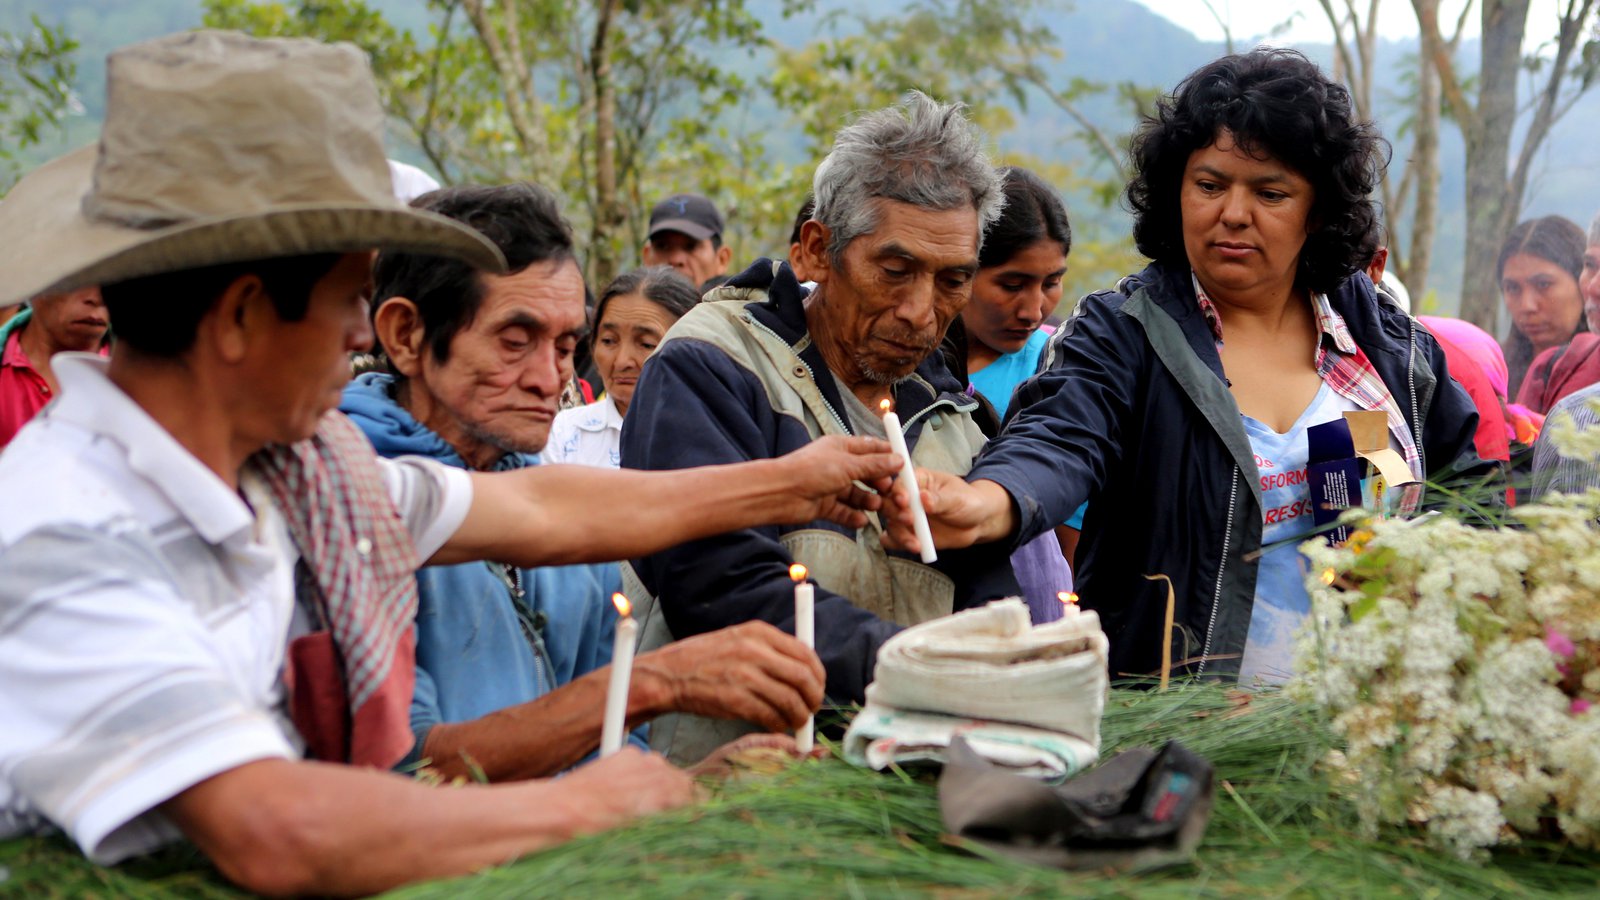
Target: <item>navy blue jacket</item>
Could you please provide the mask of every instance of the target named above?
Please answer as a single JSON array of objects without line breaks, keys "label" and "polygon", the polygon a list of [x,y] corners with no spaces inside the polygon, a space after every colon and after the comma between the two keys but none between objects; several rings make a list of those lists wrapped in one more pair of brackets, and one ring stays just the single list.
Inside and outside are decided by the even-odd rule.
[{"label": "navy blue jacket", "polygon": [[[1020,385],[1003,433],[986,447],[967,480],[989,479],[1008,489],[1020,517],[1018,543],[1042,532],[1089,501],[1075,572],[1083,607],[1098,610],[1111,640],[1111,676],[1147,675],[1159,669],[1167,588],[1145,575],[1167,574],[1176,589],[1174,659],[1196,674],[1236,675],[1250,622],[1262,529],[1259,474],[1208,325],[1198,307],[1188,270],[1154,264],[1117,287],[1086,297],[1046,350],[1039,375]],[[1430,482],[1498,478],[1498,465],[1479,459],[1475,449],[1476,411],[1465,391],[1448,376],[1444,355],[1429,333],[1399,309],[1378,302],[1366,276],[1356,273],[1330,295],[1330,300],[1408,418]]]},{"label": "navy blue jacket", "polygon": [[[622,465],[633,469],[672,469],[776,457],[806,445],[813,439],[803,422],[774,410],[762,380],[718,348],[696,338],[667,340],[645,366],[622,430]],[[787,572],[793,560],[779,538],[789,528],[768,527],[740,531],[690,543],[633,562],[640,579],[657,598],[673,635],[680,638],[751,620],[760,619],[793,633],[793,587]],[[871,679],[879,646],[899,628],[820,586],[815,593],[816,648],[827,670],[827,694],[836,701],[860,702]],[[802,289],[787,266],[760,260],[725,287],[766,290],[768,299],[745,306],[757,326],[770,330],[795,347],[810,372],[788,373],[814,379],[834,411],[846,408],[817,346],[808,342]],[[941,554],[934,567],[955,581],[954,608],[960,609],[1019,592],[1006,549],[997,545]],[[935,397],[913,378],[898,385],[896,402],[913,451],[925,425],[939,426],[936,411],[968,410],[973,404],[935,352],[916,371],[939,392]],[[854,533],[824,520],[795,527]]]}]

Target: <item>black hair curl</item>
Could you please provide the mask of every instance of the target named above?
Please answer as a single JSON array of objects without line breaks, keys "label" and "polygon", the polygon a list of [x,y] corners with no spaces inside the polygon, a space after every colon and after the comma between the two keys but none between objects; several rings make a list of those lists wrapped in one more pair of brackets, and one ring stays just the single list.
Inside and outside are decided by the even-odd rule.
[{"label": "black hair curl", "polygon": [[1225,129],[1243,152],[1277,159],[1310,181],[1315,191],[1308,238],[1301,252],[1296,284],[1311,291],[1330,292],[1372,258],[1378,244],[1378,209],[1371,197],[1388,163],[1389,146],[1371,123],[1357,120],[1348,89],[1330,79],[1298,51],[1260,47],[1249,52],[1222,57],[1191,73],[1143,122],[1129,149],[1133,173],[1124,196],[1135,217],[1133,233],[1139,251],[1158,262],[1187,268],[1179,200],[1183,174],[1193,152],[1212,145]]},{"label": "black hair curl", "polygon": [[988,268],[1005,264],[1019,253],[1043,240],[1050,240],[1060,244],[1063,256],[1071,252],[1072,232],[1066,209],[1056,192],[1034,172],[1018,167],[1004,169],[1002,191],[1006,199],[999,218],[986,232],[979,259],[980,268]]}]

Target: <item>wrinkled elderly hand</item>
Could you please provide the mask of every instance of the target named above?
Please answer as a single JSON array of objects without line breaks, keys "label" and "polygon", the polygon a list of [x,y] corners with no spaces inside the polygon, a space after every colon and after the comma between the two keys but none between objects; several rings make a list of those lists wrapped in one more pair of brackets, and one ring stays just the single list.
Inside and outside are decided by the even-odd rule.
[{"label": "wrinkled elderly hand", "polygon": [[627,745],[616,753],[577,768],[561,779],[585,800],[580,814],[585,821],[581,831],[600,831],[619,826],[635,818],[669,810],[696,802],[701,796],[692,776],[674,766],[663,757]]},{"label": "wrinkled elderly hand", "polygon": [[685,712],[709,717],[749,721],[771,732],[790,731],[801,726],[820,705],[824,694],[825,672],[818,655],[790,635],[764,622],[752,621],[674,642],[635,659],[634,676],[641,689],[661,691],[661,699],[651,705],[663,712]]},{"label": "wrinkled elderly hand", "polygon": [[865,512],[878,509],[882,500],[877,493],[888,489],[900,463],[887,442],[872,437],[825,436],[773,461],[784,468],[793,502],[774,509],[774,523],[801,524],[817,519],[826,519],[851,528],[861,528],[868,522]]},{"label": "wrinkled elderly hand", "polygon": [[771,774],[805,758],[821,759],[829,754],[825,747],[815,746],[809,755],[801,753],[790,735],[766,733],[747,735],[718,748],[686,771],[694,777],[722,779],[742,773]]}]

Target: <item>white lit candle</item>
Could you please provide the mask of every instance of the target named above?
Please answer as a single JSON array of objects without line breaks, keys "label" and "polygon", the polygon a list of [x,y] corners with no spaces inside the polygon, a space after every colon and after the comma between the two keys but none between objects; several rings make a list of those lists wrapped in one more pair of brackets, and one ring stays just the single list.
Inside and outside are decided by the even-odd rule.
[{"label": "white lit candle", "polygon": [[[797,562],[790,567],[790,575],[795,584],[795,636],[809,649],[815,649],[814,621],[814,587],[807,579],[807,568]],[[801,754],[808,754],[812,751],[814,742],[814,717],[808,717],[806,722],[796,734],[796,743]]]},{"label": "white lit candle", "polygon": [[1058,592],[1058,598],[1063,605],[1063,612],[1064,616],[1073,616],[1079,614],[1080,610],[1078,605],[1079,597],[1075,592],[1067,591]]},{"label": "white lit candle", "polygon": [[612,599],[621,617],[616,626],[609,684],[604,716],[600,749],[600,757],[608,756],[620,750],[624,739],[632,665],[638,628],[637,623],[631,616],[631,605],[624,594],[615,593]]},{"label": "white lit candle", "polygon": [[903,460],[898,479],[909,495],[915,533],[919,543],[921,561],[929,565],[938,559],[926,514],[920,496],[920,488],[917,481],[909,452],[897,414],[893,411],[891,402],[886,398],[880,403],[885,431],[893,449]]}]

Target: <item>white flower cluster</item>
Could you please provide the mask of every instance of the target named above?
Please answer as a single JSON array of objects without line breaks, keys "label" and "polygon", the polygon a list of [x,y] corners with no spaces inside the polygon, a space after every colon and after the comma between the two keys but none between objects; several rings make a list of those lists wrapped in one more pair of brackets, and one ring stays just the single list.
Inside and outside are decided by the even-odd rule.
[{"label": "white flower cluster", "polygon": [[1421,826],[1439,845],[1466,859],[1523,835],[1548,834],[1554,827],[1582,846],[1600,847],[1600,527],[1600,491],[1514,510],[1524,528],[1469,528],[1446,516],[1365,523],[1344,546],[1309,543],[1311,615],[1300,633],[1292,694],[1325,710],[1344,747],[1325,760],[1335,784],[1355,800],[1365,827],[1374,834],[1381,823]]}]

